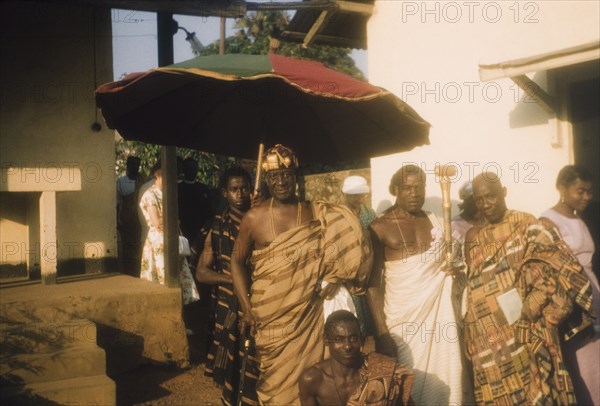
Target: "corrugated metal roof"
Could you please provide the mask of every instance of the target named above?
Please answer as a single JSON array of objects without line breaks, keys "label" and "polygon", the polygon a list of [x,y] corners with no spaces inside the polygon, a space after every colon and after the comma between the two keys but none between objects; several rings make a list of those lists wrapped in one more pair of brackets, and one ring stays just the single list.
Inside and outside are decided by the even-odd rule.
[{"label": "corrugated metal roof", "polygon": [[[298,42],[305,42],[306,37],[319,18],[323,10],[329,10],[329,14],[314,37],[314,44],[339,46],[363,49],[367,49],[367,32],[366,25],[371,15],[369,11],[375,0],[345,1],[332,1],[310,1],[306,3],[315,3],[315,9],[302,9],[298,10],[281,36],[283,40]],[[368,6],[363,8],[364,12],[352,11],[338,7],[342,3],[353,3]]]}]

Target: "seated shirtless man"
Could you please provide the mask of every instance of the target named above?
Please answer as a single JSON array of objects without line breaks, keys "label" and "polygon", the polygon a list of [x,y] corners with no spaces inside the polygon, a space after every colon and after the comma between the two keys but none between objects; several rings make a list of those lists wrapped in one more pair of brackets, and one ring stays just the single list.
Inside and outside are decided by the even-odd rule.
[{"label": "seated shirtless man", "polygon": [[358,320],[351,312],[344,310],[339,310],[332,313],[328,318],[325,325],[325,341],[329,348],[331,357],[318,363],[312,367],[305,370],[299,380],[300,399],[302,406],[323,405],[405,405],[410,404],[410,394],[413,378],[413,374],[397,363],[396,359],[375,353],[366,355],[361,352],[362,342]]}]

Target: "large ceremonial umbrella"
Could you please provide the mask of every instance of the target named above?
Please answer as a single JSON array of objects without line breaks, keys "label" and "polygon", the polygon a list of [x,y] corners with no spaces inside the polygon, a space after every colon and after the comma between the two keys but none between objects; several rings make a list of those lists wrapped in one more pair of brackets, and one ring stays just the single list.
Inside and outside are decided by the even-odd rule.
[{"label": "large ceremonial umbrella", "polygon": [[274,54],[266,55],[229,54],[197,57],[188,61],[166,67],[128,75],[122,80],[105,84],[96,89],[96,100],[110,128],[116,129],[125,139],[143,141],[148,143],[186,147],[223,155],[250,158],[254,157],[260,143],[270,146],[281,143],[294,149],[302,161],[324,163],[356,160],[409,150],[419,145],[428,144],[429,124],[404,102],[388,91],[330,69],[319,63],[295,59]]}]

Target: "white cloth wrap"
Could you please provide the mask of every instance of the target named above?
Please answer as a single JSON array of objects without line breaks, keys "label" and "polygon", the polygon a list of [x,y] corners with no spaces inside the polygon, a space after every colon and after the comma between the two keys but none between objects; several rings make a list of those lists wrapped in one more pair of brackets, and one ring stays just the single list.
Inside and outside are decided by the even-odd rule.
[{"label": "white cloth wrap", "polygon": [[453,278],[443,271],[445,246],[442,240],[442,225],[435,215],[428,213],[429,218],[433,225],[432,233],[434,240],[426,252],[400,260],[385,262],[385,295],[384,310],[387,326],[398,347],[398,356],[400,363],[414,372],[414,382],[411,395],[416,405],[459,405],[472,400],[471,389],[462,361],[459,324],[456,315],[460,313],[460,298],[452,293]]}]

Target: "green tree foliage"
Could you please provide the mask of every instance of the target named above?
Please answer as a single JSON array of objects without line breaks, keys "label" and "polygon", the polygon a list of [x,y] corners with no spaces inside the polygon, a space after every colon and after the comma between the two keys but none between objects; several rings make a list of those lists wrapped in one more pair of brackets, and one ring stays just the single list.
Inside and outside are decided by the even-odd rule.
[{"label": "green tree foliage", "polygon": [[[262,54],[269,54],[271,40],[278,37],[288,24],[289,18],[286,12],[282,11],[251,12],[244,18],[237,21],[235,26],[238,30],[236,34],[225,39],[225,53]],[[318,61],[328,67],[349,75],[361,80],[365,80],[363,73],[357,68],[354,61],[350,56],[351,49],[331,46],[313,45],[304,49],[301,44],[286,42],[281,42],[276,52],[281,55],[307,60]],[[204,48],[200,55],[219,54],[219,40]]]},{"label": "green tree foliage", "polygon": [[[121,140],[116,142],[115,146],[116,158],[116,171],[119,177],[125,174],[126,164],[127,157],[131,155],[141,158],[141,165],[140,172],[145,175],[149,174],[151,168],[160,157],[161,149],[160,145],[149,144],[137,141],[131,141]],[[199,166],[198,180],[210,187],[217,187],[220,174],[223,168],[226,168],[235,164],[235,159],[231,157],[225,157],[217,155],[186,148],[176,148],[177,156],[183,159],[190,157],[195,158]]]},{"label": "green tree foliage", "polygon": [[[289,20],[287,13],[281,11],[251,12],[244,18],[237,21],[236,25],[237,33],[225,39],[225,53],[260,54],[269,54],[272,39],[277,38],[279,33],[285,28]],[[307,60],[318,61],[328,67],[349,75],[361,80],[365,80],[363,73],[358,69],[350,55],[351,49],[330,46],[314,45],[304,49],[301,44],[280,42],[276,52],[281,55]],[[119,177],[125,173],[125,160],[128,155],[134,155],[140,157],[142,161],[142,170],[146,175],[160,154],[160,146],[140,142],[119,140],[116,144],[116,170]],[[218,172],[235,163],[235,159],[230,157],[224,157],[184,148],[177,148],[177,155],[183,158],[195,157],[199,164],[199,180],[207,185],[216,187],[218,180]],[[369,167],[369,161],[365,161],[326,165],[314,164],[303,165],[303,174],[338,171],[349,169]],[[215,41],[204,48],[200,55],[210,55],[219,53],[219,41]]]}]

